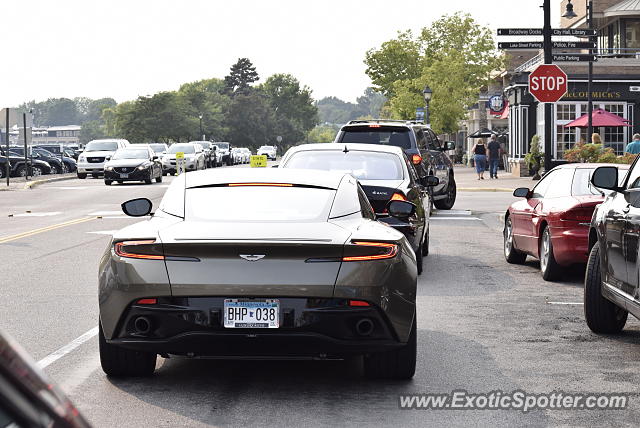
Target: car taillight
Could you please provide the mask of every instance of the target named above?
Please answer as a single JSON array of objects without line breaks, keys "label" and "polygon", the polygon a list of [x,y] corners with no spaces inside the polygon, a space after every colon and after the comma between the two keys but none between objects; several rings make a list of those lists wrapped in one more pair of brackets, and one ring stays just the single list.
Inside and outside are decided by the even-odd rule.
[{"label": "car taillight", "polygon": [[590,222],[592,218],[593,212],[596,207],[577,207],[569,210],[562,214],[561,217],[562,220],[574,221],[583,222]]},{"label": "car taillight", "polygon": [[398,192],[394,193],[390,199],[390,201],[397,201],[395,200],[401,201],[405,201],[408,199],[401,193]]},{"label": "car taillight", "polygon": [[378,124],[372,124],[368,126],[371,128],[379,128],[382,126]]},{"label": "car taillight", "polygon": [[165,258],[162,252],[158,245],[154,245],[156,240],[134,240],[132,241],[122,241],[114,244],[114,251],[119,257],[131,258],[155,260],[164,260]]},{"label": "car taillight", "polygon": [[137,304],[148,305],[152,305],[157,304],[157,298],[142,298],[144,299],[140,299],[135,303]]},{"label": "car taillight", "polygon": [[347,262],[354,261],[363,261],[387,259],[395,257],[398,252],[398,245],[396,244],[379,242],[355,241],[349,246],[345,247],[345,251],[351,254],[347,256],[343,256],[342,260]]},{"label": "car taillight", "polygon": [[422,158],[421,155],[415,154],[413,154],[412,157],[412,162],[414,165],[418,165],[419,164],[422,162]]},{"label": "car taillight", "polygon": [[360,300],[349,300],[349,306],[362,307],[367,307],[371,305],[368,302]]},{"label": "car taillight", "polygon": [[293,184],[287,183],[261,183],[255,182],[257,183],[229,183],[228,186],[231,187],[255,186],[261,186],[280,187],[293,187]]}]

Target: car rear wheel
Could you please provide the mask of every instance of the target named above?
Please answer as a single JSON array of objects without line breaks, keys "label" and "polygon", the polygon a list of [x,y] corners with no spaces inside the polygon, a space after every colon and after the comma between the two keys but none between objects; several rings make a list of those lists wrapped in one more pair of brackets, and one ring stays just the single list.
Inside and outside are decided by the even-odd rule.
[{"label": "car rear wheel", "polygon": [[64,173],[65,174],[70,172],[69,170],[69,166],[67,164],[63,164],[62,169],[62,173]]},{"label": "car rear wheel", "polygon": [[524,253],[517,250],[514,245],[513,236],[513,226],[512,222],[511,217],[507,217],[505,222],[505,226],[503,231],[504,249],[504,253],[506,261],[511,264],[522,264],[525,262],[527,255]]},{"label": "car rear wheel", "polygon": [[552,281],[558,279],[561,275],[561,266],[556,262],[551,237],[549,226],[545,226],[543,230],[540,242],[539,254],[540,258],[540,268],[543,279],[547,281]]},{"label": "car rear wheel", "polygon": [[141,352],[118,347],[107,343],[100,324],[99,329],[99,349],[101,365],[103,370],[107,376],[118,377],[140,377],[152,375],[155,370],[156,360],[157,357],[155,353]]},{"label": "car rear wheel", "polygon": [[153,181],[150,177],[149,179],[145,179],[144,182],[147,184],[152,184],[153,182]]},{"label": "car rear wheel", "polygon": [[30,174],[34,177],[37,177],[43,175],[44,173],[41,167],[39,166],[32,166],[32,174]]},{"label": "car rear wheel", "polygon": [[589,328],[595,333],[612,334],[618,333],[624,328],[629,313],[602,296],[601,264],[600,259],[600,249],[598,244],[596,243],[590,252],[587,264],[584,287],[584,309],[585,319]]},{"label": "car rear wheel", "polygon": [[105,185],[110,186],[112,184],[112,180],[104,180]]},{"label": "car rear wheel", "polygon": [[78,179],[86,179],[87,175],[86,173],[78,173],[77,176]]},{"label": "car rear wheel", "polygon": [[161,174],[155,179],[157,183],[162,183],[163,179],[163,175]]},{"label": "car rear wheel", "polygon": [[429,252],[429,245],[430,239],[429,228],[427,228],[427,232],[426,232],[422,248],[422,255],[424,256],[428,256]]},{"label": "car rear wheel", "polygon": [[374,379],[389,379],[404,380],[411,379],[415,374],[417,351],[417,322],[414,316],[412,328],[406,345],[396,350],[371,354],[364,357],[364,373],[367,378]]},{"label": "car rear wheel", "polygon": [[423,250],[424,242],[422,242],[415,253],[416,254],[417,264],[417,272],[419,276],[423,271]]},{"label": "car rear wheel", "polygon": [[433,201],[436,208],[446,210],[450,210],[454,206],[457,194],[457,186],[454,178],[450,175],[445,198]]}]

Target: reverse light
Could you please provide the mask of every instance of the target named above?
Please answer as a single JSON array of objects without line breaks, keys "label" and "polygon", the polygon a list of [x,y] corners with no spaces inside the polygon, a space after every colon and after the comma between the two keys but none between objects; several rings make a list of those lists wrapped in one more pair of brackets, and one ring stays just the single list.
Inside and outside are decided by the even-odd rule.
[{"label": "reverse light", "polygon": [[348,306],[361,307],[367,307],[371,305],[368,302],[360,300],[349,300],[348,304],[350,305]]},{"label": "reverse light", "polygon": [[370,247],[371,251],[366,254],[351,256],[346,256],[341,259],[346,262],[353,261],[365,261],[387,259],[395,257],[398,252],[398,244],[376,242],[356,241],[351,243],[356,246],[365,247]]},{"label": "reverse light", "polygon": [[157,304],[157,298],[142,298],[144,299],[140,299],[135,303],[137,304],[146,305],[150,305]]},{"label": "reverse light", "polygon": [[148,246],[155,243],[155,240],[136,240],[132,241],[125,241],[114,243],[114,251],[118,256],[126,258],[132,258],[154,260],[163,260],[165,259],[164,255],[154,254],[153,248],[149,248]]},{"label": "reverse light", "polygon": [[412,157],[412,163],[415,165],[417,165],[421,163],[423,159],[422,159],[421,155],[417,154],[413,154]]},{"label": "reverse light", "polygon": [[228,186],[231,187],[253,186],[263,186],[282,187],[293,187],[293,185],[292,184],[284,183],[229,183]]}]

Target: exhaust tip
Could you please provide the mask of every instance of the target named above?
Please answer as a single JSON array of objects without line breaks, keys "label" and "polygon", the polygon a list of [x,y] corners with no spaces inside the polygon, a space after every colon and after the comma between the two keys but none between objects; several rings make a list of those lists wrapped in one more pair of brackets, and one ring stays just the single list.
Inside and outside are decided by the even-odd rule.
[{"label": "exhaust tip", "polygon": [[363,336],[368,336],[373,332],[374,328],[374,324],[372,320],[368,318],[364,318],[359,320],[356,324],[355,329],[358,335]]},{"label": "exhaust tip", "polygon": [[152,327],[152,323],[151,322],[147,317],[142,316],[138,317],[134,320],[134,327],[136,331],[136,333],[143,334],[147,334],[151,331]]}]

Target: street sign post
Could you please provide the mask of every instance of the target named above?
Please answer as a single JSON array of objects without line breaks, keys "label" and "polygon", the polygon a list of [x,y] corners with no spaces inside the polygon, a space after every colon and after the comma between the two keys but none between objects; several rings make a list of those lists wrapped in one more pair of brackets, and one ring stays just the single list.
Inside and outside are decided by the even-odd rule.
[{"label": "street sign post", "polygon": [[[503,28],[497,30],[497,36],[543,36],[543,28]],[[590,37],[596,36],[596,30],[592,29],[562,28],[558,28],[556,29],[551,29],[551,36],[556,36]]]},{"label": "street sign post", "polygon": [[252,155],[250,158],[250,167],[254,168],[255,167],[266,167],[267,165],[267,156],[265,155]]},{"label": "street sign post", "polygon": [[529,91],[536,100],[543,103],[554,103],[561,99],[566,93],[568,89],[568,79],[566,73],[556,65],[552,64],[542,64],[535,69],[529,76]]},{"label": "street sign post", "polygon": [[176,155],[176,175],[180,175],[180,174],[185,172],[185,159],[184,152],[177,152]]}]

